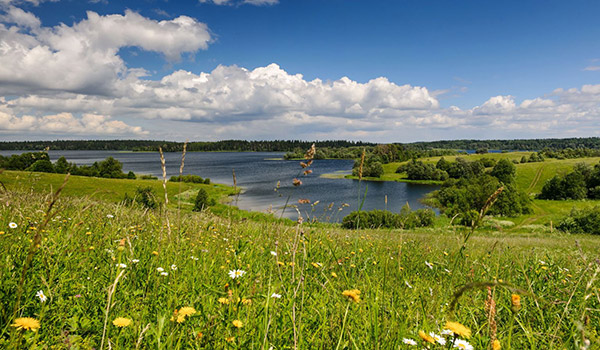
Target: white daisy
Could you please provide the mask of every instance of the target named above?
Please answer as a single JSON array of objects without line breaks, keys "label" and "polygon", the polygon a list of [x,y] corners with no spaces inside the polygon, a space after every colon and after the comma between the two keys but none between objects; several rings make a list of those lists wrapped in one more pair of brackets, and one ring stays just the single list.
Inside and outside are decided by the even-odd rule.
[{"label": "white daisy", "polygon": [[18,226],[16,223],[12,222],[10,222],[9,225],[10,228],[13,229],[17,228]]},{"label": "white daisy", "polygon": [[168,276],[168,272],[161,272],[160,275],[164,276]]},{"label": "white daisy", "polygon": [[274,293],[270,296],[273,298],[277,298],[278,299],[282,297],[281,294]]},{"label": "white daisy", "polygon": [[474,350],[474,347],[465,340],[460,339],[456,339],[454,343],[454,347],[459,349],[468,350]]},{"label": "white daisy", "polygon": [[132,261],[131,259],[132,263],[137,263],[141,260],[137,259],[132,259]]},{"label": "white daisy", "polygon": [[156,270],[159,272],[163,272],[164,270],[164,268],[160,267],[159,266]]},{"label": "white daisy", "polygon": [[175,271],[178,269],[176,265],[174,264],[172,264],[171,267],[172,270]]},{"label": "white daisy", "polygon": [[447,340],[440,335],[433,333],[435,332],[430,332],[429,335],[437,342],[441,345],[445,345]]},{"label": "white daisy", "polygon": [[433,264],[427,261],[425,261],[426,266],[430,268],[431,269],[433,269]]},{"label": "white daisy", "polygon": [[39,298],[42,303],[46,301],[47,299],[47,298],[44,294],[42,290],[39,290],[36,294],[37,298],[38,296]]},{"label": "white daisy", "polygon": [[110,214],[107,214],[106,217],[110,219],[110,218],[114,218],[114,216]]},{"label": "white daisy", "polygon": [[270,254],[274,256],[277,256],[277,253],[275,251],[271,251]]},{"label": "white daisy", "polygon": [[190,256],[190,259],[194,261],[198,261],[199,259],[198,258],[194,256]]},{"label": "white daisy", "polygon": [[242,270],[236,269],[238,270],[233,270],[229,271],[228,275],[233,279],[239,278],[243,276],[246,272]]},{"label": "white daisy", "polygon": [[127,265],[123,263],[116,264],[116,266],[120,268],[124,268],[123,269],[127,267]]},{"label": "white daisy", "polygon": [[441,334],[444,335],[453,335],[453,332],[452,331],[447,329],[443,329],[442,331],[441,329]]},{"label": "white daisy", "polygon": [[417,342],[415,340],[407,338],[403,338],[402,340],[404,344],[405,344],[413,346],[417,345]]}]

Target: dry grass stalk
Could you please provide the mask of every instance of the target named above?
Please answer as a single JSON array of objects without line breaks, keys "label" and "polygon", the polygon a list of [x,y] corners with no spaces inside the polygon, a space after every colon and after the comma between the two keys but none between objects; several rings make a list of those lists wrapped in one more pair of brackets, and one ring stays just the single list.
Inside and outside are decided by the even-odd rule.
[{"label": "dry grass stalk", "polygon": [[169,220],[168,215],[168,200],[167,185],[166,164],[164,156],[162,149],[162,147],[159,147],[159,149],[161,164],[163,180],[163,185],[165,200],[165,216],[167,227],[169,238],[171,235],[171,229]]},{"label": "dry grass stalk", "polygon": [[117,276],[112,286],[109,287],[107,304],[105,312],[105,315],[103,331],[100,349],[101,350],[103,349],[104,342],[106,335],[107,325],[108,321],[108,317],[110,310],[111,302],[113,294],[114,295],[119,280],[125,272],[125,270],[121,270],[121,271]]},{"label": "dry grass stalk", "polygon": [[359,180],[362,180],[363,170],[364,163],[365,159],[365,155],[366,151],[364,148],[363,151],[361,155],[361,159],[359,167],[358,174]]},{"label": "dry grass stalk", "polygon": [[490,344],[493,344],[494,340],[496,340],[497,336],[496,308],[496,304],[492,294],[492,289],[489,285],[487,288],[488,294],[487,298],[485,302],[485,310],[487,315],[490,339]]}]

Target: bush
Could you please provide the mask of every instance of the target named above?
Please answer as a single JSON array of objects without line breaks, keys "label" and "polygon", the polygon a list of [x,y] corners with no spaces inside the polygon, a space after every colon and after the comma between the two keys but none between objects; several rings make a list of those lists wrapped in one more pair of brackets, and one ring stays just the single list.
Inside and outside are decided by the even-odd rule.
[{"label": "bush", "polygon": [[133,205],[134,203],[138,204],[143,207],[149,209],[155,209],[158,207],[158,203],[157,198],[152,188],[148,186],[149,187],[137,187],[135,196],[132,199],[126,192],[123,202],[127,205]]},{"label": "bush", "polygon": [[570,215],[559,222],[556,228],[564,232],[575,233],[585,233],[598,235],[600,232],[600,207],[596,206],[597,207],[580,210],[573,210]]},{"label": "bush", "polygon": [[199,189],[199,190],[195,200],[194,207],[193,211],[201,211],[207,208],[208,208],[211,203],[207,192],[204,188]]},{"label": "bush", "polygon": [[353,211],[343,219],[342,224],[344,228],[352,229],[357,228],[363,229],[367,228],[371,229],[378,228],[389,228],[410,229],[418,227],[426,227],[433,226],[435,217],[434,211],[430,209],[420,209],[412,212],[409,207],[405,206],[400,213],[396,214],[389,211],[380,210],[364,211]]},{"label": "bush", "polygon": [[193,183],[204,184],[208,184],[210,183],[210,179],[206,178],[207,179],[203,179],[202,177],[195,175],[176,175],[178,176],[173,176],[168,180],[171,182],[176,182]]},{"label": "bush", "polygon": [[50,160],[45,159],[42,159],[38,160],[26,169],[28,171],[38,172],[53,173],[54,171],[54,167]]}]

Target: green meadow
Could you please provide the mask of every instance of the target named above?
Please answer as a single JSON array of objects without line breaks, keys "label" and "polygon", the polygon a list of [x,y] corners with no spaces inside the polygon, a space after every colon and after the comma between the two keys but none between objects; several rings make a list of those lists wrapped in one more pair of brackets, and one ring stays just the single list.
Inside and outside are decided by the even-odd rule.
[{"label": "green meadow", "polygon": [[[71,177],[57,197],[53,195],[64,181],[64,175],[6,171],[0,174],[0,244],[3,254],[0,264],[0,348],[16,349],[492,349],[572,349],[600,347],[600,288],[597,255],[600,239],[590,235],[570,235],[551,229],[549,221],[558,220],[572,208],[595,204],[591,201],[534,201],[534,214],[518,218],[489,218],[475,230],[449,225],[449,218],[438,217],[435,227],[410,230],[345,230],[334,224],[298,223],[256,213],[247,213],[225,204],[237,190],[227,186],[167,183],[169,206],[156,211],[122,204],[125,193],[133,194],[137,186],[151,186],[164,202],[161,180],[125,180]],[[582,160],[550,161],[517,165],[519,186],[538,191],[544,180]],[[202,212],[191,212],[194,194],[202,187],[220,204]]]}]

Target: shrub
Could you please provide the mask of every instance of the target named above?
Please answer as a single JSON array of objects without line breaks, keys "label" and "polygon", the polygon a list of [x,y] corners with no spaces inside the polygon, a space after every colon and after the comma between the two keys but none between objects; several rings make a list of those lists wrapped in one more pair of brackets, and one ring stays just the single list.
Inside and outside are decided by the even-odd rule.
[{"label": "shrub", "polygon": [[135,196],[132,199],[126,192],[123,202],[127,205],[132,205],[136,203],[145,208],[151,209],[155,209],[158,207],[158,203],[157,198],[152,188],[148,186],[149,187],[137,187]]},{"label": "shrub", "polygon": [[193,211],[201,211],[207,208],[208,208],[210,203],[208,194],[206,190],[202,188],[199,190],[195,200],[194,207]]},{"label": "shrub", "polygon": [[557,229],[565,232],[576,233],[600,234],[600,207],[596,206],[597,207],[580,210],[573,210],[570,215],[561,220],[557,226]]},{"label": "shrub", "polygon": [[45,159],[42,159],[38,160],[26,169],[28,171],[38,172],[53,173],[54,171],[54,167],[50,160]]}]

